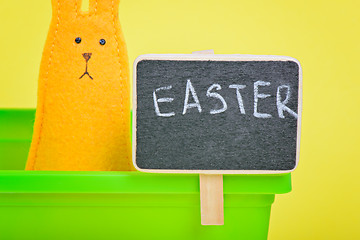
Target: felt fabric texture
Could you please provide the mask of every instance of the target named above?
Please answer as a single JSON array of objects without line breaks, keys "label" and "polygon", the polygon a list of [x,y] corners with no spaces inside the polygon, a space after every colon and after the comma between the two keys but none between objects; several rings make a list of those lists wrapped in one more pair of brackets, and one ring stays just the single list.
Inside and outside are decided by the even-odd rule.
[{"label": "felt fabric texture", "polygon": [[[80,0],[52,0],[52,6],[53,10],[52,19],[41,63],[38,90],[38,100],[33,137],[26,167],[26,170],[122,171],[134,170],[131,157],[130,120],[130,92],[129,69],[126,46],[118,18],[118,10],[119,0],[90,0],[89,12],[83,13],[80,9],[81,4]],[[106,45],[99,44],[100,39],[105,39]],[[82,38],[80,43],[74,42],[77,37]],[[87,70],[88,74],[83,75]]]}]

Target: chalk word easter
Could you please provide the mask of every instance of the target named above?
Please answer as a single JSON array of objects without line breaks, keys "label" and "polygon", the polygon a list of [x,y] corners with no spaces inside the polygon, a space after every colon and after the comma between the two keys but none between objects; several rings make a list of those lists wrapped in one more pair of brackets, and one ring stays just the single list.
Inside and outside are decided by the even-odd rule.
[{"label": "chalk word easter", "polygon": [[[240,114],[246,114],[244,103],[241,93],[243,91],[250,88],[253,92],[253,116],[257,118],[269,118],[274,117],[268,113],[262,113],[258,111],[258,107],[261,102],[260,100],[271,96],[272,95],[260,92],[260,88],[264,88],[271,85],[271,82],[261,81],[255,81],[251,87],[240,84],[233,84],[226,86],[229,88],[234,90],[234,95],[237,99]],[[277,87],[276,96],[276,104],[278,116],[280,118],[285,118],[284,112],[287,112],[291,116],[297,119],[298,115],[295,111],[291,109],[286,105],[289,101],[291,94],[291,87],[288,85],[281,85]],[[187,79],[186,87],[184,91],[184,99],[183,109],[181,114],[185,115],[189,109],[194,108],[200,113],[203,111],[198,96],[198,94],[190,79]],[[207,89],[205,93],[207,97],[216,99],[221,103],[221,107],[216,109],[212,109],[208,112],[211,114],[219,114],[228,110],[228,105],[224,97],[218,92],[223,88],[219,83],[214,83]],[[165,113],[160,111],[159,103],[170,103],[174,101],[174,98],[166,97],[158,98],[157,93],[160,91],[169,91],[174,87],[171,85],[156,88],[153,92],[154,109],[157,116],[162,117],[170,117],[175,116],[176,112],[169,112]],[[285,98],[281,96],[285,94]]]}]

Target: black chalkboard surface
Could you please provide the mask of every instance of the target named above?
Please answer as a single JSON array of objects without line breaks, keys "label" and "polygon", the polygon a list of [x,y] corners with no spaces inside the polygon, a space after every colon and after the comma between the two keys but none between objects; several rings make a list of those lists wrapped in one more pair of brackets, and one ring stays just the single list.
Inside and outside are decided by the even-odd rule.
[{"label": "black chalkboard surface", "polygon": [[276,173],[293,171],[297,166],[299,150],[301,110],[301,66],[294,58],[275,56],[220,55],[186,54],[188,55],[142,55],[134,63],[133,157],[135,166],[141,171],[160,172],[217,173]]}]

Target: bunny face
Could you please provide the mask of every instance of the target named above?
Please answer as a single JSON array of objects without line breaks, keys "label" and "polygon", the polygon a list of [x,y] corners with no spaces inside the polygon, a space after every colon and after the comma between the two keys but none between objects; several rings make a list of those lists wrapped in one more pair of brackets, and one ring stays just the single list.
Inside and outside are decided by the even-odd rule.
[{"label": "bunny face", "polygon": [[83,14],[80,10],[81,0],[52,0],[53,15],[41,63],[38,90],[38,103],[34,128],[34,132],[26,169],[37,170],[133,170],[131,159],[130,126],[130,92],[129,73],[126,48],[118,18],[118,8],[119,0],[90,0],[89,12]]},{"label": "bunny face", "polygon": [[[124,41],[119,31],[117,7],[118,1],[112,0],[91,0],[90,5],[89,12],[84,14],[79,10],[81,3],[79,0],[68,1],[60,0],[53,0],[53,23],[55,31],[55,36],[49,36],[49,38],[54,37],[54,45],[49,46],[52,53],[50,67],[56,68],[53,70],[49,69],[50,73],[54,71],[62,75],[64,81],[71,80],[75,81],[79,79],[99,81],[107,79],[112,79],[115,73],[119,76],[121,72],[122,64],[120,55],[125,52]],[[114,72],[115,67],[118,69],[118,73]],[[106,70],[111,69],[111,71]]]}]

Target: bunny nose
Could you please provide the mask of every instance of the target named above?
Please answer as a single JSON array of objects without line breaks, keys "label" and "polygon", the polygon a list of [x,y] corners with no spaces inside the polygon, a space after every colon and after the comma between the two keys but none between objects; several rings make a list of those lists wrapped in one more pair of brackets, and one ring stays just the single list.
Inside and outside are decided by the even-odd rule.
[{"label": "bunny nose", "polygon": [[92,53],[84,53],[82,54],[83,56],[87,63],[91,57]]}]

